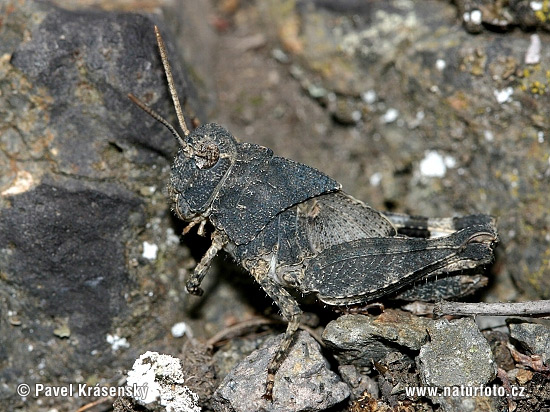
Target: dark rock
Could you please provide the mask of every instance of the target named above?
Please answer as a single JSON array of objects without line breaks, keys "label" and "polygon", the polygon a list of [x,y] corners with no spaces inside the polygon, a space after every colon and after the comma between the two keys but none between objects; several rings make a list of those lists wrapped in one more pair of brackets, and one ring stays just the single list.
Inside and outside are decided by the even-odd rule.
[{"label": "dark rock", "polygon": [[[154,37],[152,19],[135,14],[61,10],[45,2],[22,1],[0,7],[10,11],[3,17],[0,41],[3,55],[0,59],[0,202],[0,312],[7,315],[0,320],[0,398],[4,408],[11,410],[22,400],[15,392],[16,383],[79,383],[90,379],[104,386],[116,384],[122,370],[128,369],[138,354],[154,341],[169,335],[170,325],[174,322],[173,297],[183,293],[177,277],[159,277],[163,273],[177,273],[177,262],[168,263],[157,258],[168,250],[185,252],[173,239],[174,235],[168,204],[162,189],[168,177],[168,165],[177,145],[167,132],[130,103],[126,95],[130,91],[142,97],[161,112],[172,113]],[[75,410],[82,398],[41,398],[37,404],[32,393],[24,400],[25,410],[43,410],[52,407]],[[158,254],[147,257],[143,256],[144,241],[156,245]],[[175,69],[176,80],[182,95],[188,96],[190,88],[182,86],[183,73]],[[174,48],[167,38],[169,50]]]},{"label": "dark rock", "polygon": [[417,317],[406,312],[389,309],[376,318],[362,315],[344,315],[329,323],[323,333],[323,341],[334,353],[340,364],[352,364],[364,367],[372,367],[372,361],[378,361],[391,352],[402,350],[408,351],[420,349],[427,336],[426,330],[433,321],[429,319]]},{"label": "dark rock", "polygon": [[[487,330],[482,333],[489,343],[496,363],[498,367],[508,371],[515,368],[515,363],[507,346],[509,339],[509,334],[498,331],[491,330]],[[502,322],[501,318],[498,319]],[[479,328],[479,322],[478,325]]]},{"label": "dark rock", "polygon": [[265,382],[267,375],[267,365],[274,354],[283,335],[268,340],[264,345],[241,362],[226,376],[214,395],[213,406],[216,411],[250,411],[254,410],[271,411],[319,411],[327,409],[345,400],[349,395],[349,390],[346,384],[340,381],[339,376],[329,370],[328,362],[322,357],[319,344],[306,332],[298,332],[290,351],[276,375],[272,402],[262,399],[265,388]]},{"label": "dark rock", "polygon": [[378,380],[382,397],[391,405],[397,405],[399,401],[411,400],[411,396],[406,392],[407,388],[419,387],[419,378],[415,368],[414,360],[402,353],[398,352],[391,352],[377,363],[377,369],[380,373]]},{"label": "dark rock", "polygon": [[[50,322],[44,322],[44,318],[67,318],[71,336],[79,341],[79,345],[74,347],[75,367],[85,368],[91,352],[106,346],[105,336],[111,330],[113,317],[129,315],[124,293],[133,286],[128,275],[124,255],[124,242],[128,240],[132,214],[136,214],[137,222],[143,219],[141,200],[131,192],[115,185],[88,184],[75,180],[60,179],[52,180],[44,179],[39,185],[10,199],[10,207],[0,212],[0,247],[5,253],[3,259],[4,280],[8,290],[19,292],[18,308],[12,306],[12,311],[16,311],[22,320],[23,334],[29,333],[46,340],[54,331]],[[3,347],[12,346],[10,334],[4,333],[1,338],[5,340]],[[34,307],[26,308],[32,302]]]},{"label": "dark rock", "polygon": [[550,326],[545,324],[523,322],[525,323],[509,323],[510,334],[511,338],[519,342],[523,348],[527,349],[530,354],[539,355],[541,356],[542,360],[546,365],[550,365]]}]

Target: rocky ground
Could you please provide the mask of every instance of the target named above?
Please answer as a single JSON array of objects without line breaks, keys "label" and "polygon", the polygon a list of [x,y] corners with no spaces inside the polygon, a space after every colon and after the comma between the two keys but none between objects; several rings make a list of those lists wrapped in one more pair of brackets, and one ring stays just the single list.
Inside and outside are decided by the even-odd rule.
[{"label": "rocky ground", "polygon": [[[238,139],[268,146],[277,154],[315,167],[341,182],[345,190],[378,209],[432,216],[485,213],[496,216],[500,240],[487,288],[469,300],[510,301],[550,299],[550,216],[547,203],[550,186],[550,123],[547,111],[550,90],[549,5],[545,2],[357,1],[183,1],[56,2],[59,8],[44,2],[2,0],[0,8],[0,313],[0,398],[9,410],[110,410],[142,410],[129,398],[78,395],[61,397],[16,394],[18,383],[60,385],[81,383],[93,387],[122,386],[135,360],[149,350],[181,358],[181,370],[173,363],[171,375],[158,373],[159,379],[190,388],[199,401],[182,389],[180,410],[293,410],[373,411],[540,410],[550,407],[550,381],[548,371],[550,325],[544,319],[438,319],[416,315],[387,303],[384,313],[336,315],[315,306],[307,306],[307,322],[283,368],[284,379],[272,405],[259,400],[266,362],[284,325],[277,321],[277,310],[250,277],[221,255],[205,281],[203,298],[188,296],[183,282],[208,247],[208,241],[192,233],[179,242],[183,225],[172,216],[165,189],[176,144],[168,132],[128,102],[127,93],[132,92],[175,121],[157,54],[152,25],[157,23],[165,35],[187,118],[200,122],[215,121],[227,127]],[[420,385],[433,387],[493,385],[524,388],[529,398],[408,396],[404,388]]]}]

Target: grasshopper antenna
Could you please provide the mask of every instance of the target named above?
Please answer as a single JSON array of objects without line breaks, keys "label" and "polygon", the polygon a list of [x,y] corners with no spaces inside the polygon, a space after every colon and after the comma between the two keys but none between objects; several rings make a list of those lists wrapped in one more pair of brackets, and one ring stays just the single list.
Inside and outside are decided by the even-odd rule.
[{"label": "grasshopper antenna", "polygon": [[[154,27],[158,45],[170,92],[176,112],[179,124],[186,137],[191,133],[187,127],[178,96],[176,91],[170,66],[167,57],[166,48],[157,26],[155,25]],[[163,125],[174,135],[186,154],[190,156],[194,153],[191,146],[185,142],[184,138],[179,134],[175,127],[158,113],[134,95],[129,92],[128,97],[131,101],[148,114]]]},{"label": "grasshopper antenna", "polygon": [[174,84],[171,68],[167,57],[166,48],[158,27],[155,24],[154,28],[158,46],[165,72],[169,89],[177,116],[179,124],[184,133],[185,136],[189,135],[190,133],[185,121],[180,103]]},{"label": "grasshopper antenna", "polygon": [[156,120],[165,126],[176,138],[180,144],[184,149],[184,150],[189,151],[189,146],[177,131],[172,124],[171,124],[159,114],[146,104],[134,95],[129,92],[128,97],[129,99],[140,108]]}]

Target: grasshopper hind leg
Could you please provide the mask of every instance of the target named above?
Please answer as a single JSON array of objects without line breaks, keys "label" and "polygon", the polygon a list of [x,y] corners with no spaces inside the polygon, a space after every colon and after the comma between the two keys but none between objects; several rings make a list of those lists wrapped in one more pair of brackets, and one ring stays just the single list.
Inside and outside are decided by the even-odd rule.
[{"label": "grasshopper hind leg", "polygon": [[266,387],[263,398],[268,400],[272,400],[273,390],[275,379],[275,375],[283,362],[288,352],[300,323],[300,317],[302,312],[296,300],[280,285],[274,281],[274,272],[276,264],[276,255],[274,255],[269,267],[264,260],[251,271],[256,280],[264,290],[277,305],[280,309],[284,318],[288,321],[287,328],[276,352],[268,364],[267,372]]}]

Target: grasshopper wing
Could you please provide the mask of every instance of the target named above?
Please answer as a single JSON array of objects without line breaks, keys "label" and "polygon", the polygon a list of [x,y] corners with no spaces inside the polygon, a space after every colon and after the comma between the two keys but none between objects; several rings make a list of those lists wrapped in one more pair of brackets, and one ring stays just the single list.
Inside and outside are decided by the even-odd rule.
[{"label": "grasshopper wing", "polygon": [[389,220],[379,212],[362,202],[343,192],[337,192],[318,196],[297,206],[297,222],[298,230],[305,234],[313,251],[318,254],[335,245],[350,242],[358,239],[392,237],[396,235],[397,231]]},{"label": "grasshopper wing", "polygon": [[390,294],[415,281],[434,275],[455,270],[459,268],[472,268],[491,262],[493,257],[493,245],[496,240],[496,233],[487,229],[486,225],[465,228],[445,237],[429,239],[398,237],[361,239],[343,244],[335,245],[309,260],[306,265],[306,274],[302,287],[304,292],[315,292],[321,301],[333,305],[353,304],[366,302]]}]

